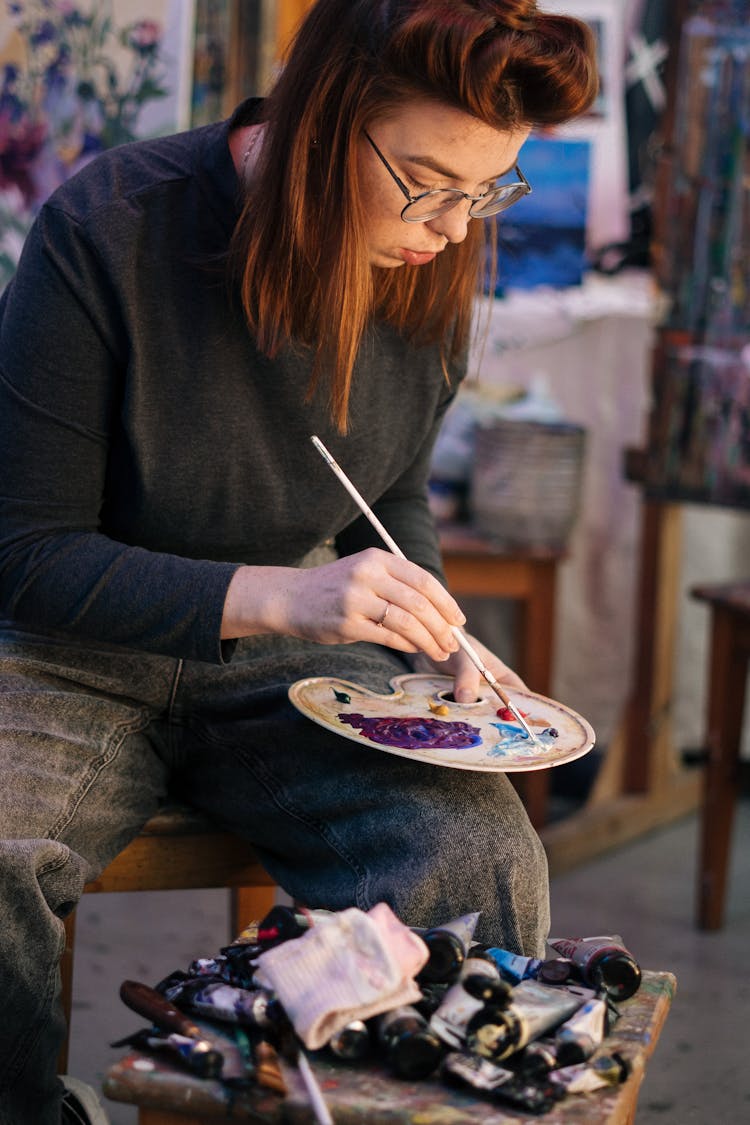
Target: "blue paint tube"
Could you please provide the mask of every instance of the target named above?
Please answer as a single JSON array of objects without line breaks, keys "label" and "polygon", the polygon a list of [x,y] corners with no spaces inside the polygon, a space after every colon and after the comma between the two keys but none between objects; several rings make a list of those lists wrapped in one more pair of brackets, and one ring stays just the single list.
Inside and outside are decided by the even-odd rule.
[{"label": "blue paint tube", "polygon": [[484,952],[494,960],[504,978],[515,984],[525,979],[537,979],[547,983],[562,983],[579,977],[574,964],[569,958],[542,959],[522,956],[498,947],[489,947]]}]

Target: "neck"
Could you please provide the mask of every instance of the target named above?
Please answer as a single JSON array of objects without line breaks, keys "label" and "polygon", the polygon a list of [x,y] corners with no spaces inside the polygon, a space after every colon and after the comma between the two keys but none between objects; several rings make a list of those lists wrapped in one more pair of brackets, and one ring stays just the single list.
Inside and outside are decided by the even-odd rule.
[{"label": "neck", "polygon": [[264,125],[253,125],[239,128],[230,133],[229,146],[233,162],[239,179],[244,182],[251,176],[257,161],[264,129]]}]

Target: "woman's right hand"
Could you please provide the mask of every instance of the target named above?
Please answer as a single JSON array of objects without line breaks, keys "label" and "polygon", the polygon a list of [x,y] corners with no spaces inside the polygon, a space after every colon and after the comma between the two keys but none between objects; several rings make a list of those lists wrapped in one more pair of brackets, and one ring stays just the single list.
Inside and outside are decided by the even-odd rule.
[{"label": "woman's right hand", "polygon": [[442,661],[459,648],[453,628],[464,624],[465,618],[455,600],[432,574],[415,564],[379,548],[372,548],[313,568],[243,566],[235,572],[227,592],[222,623],[222,639],[255,634],[285,634],[327,644],[367,641],[386,645],[406,653],[423,652],[433,660]]}]

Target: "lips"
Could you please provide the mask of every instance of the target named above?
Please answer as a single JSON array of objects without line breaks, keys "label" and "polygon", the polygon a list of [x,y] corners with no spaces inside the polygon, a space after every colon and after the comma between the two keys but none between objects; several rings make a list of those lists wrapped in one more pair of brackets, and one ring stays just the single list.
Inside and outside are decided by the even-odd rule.
[{"label": "lips", "polygon": [[421,252],[401,247],[399,252],[405,263],[417,266],[426,264],[432,261],[437,256],[437,251],[427,252]]}]

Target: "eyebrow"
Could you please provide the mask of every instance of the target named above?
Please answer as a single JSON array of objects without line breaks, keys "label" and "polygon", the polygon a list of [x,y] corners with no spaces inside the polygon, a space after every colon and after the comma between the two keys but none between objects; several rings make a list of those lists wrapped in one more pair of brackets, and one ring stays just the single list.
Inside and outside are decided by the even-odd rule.
[{"label": "eyebrow", "polygon": [[[443,166],[431,157],[422,155],[407,155],[402,158],[406,162],[419,165],[429,169],[445,179],[463,180],[462,176]],[[516,162],[514,162],[507,168],[481,182],[490,182],[499,178],[509,173],[515,168]]]}]

